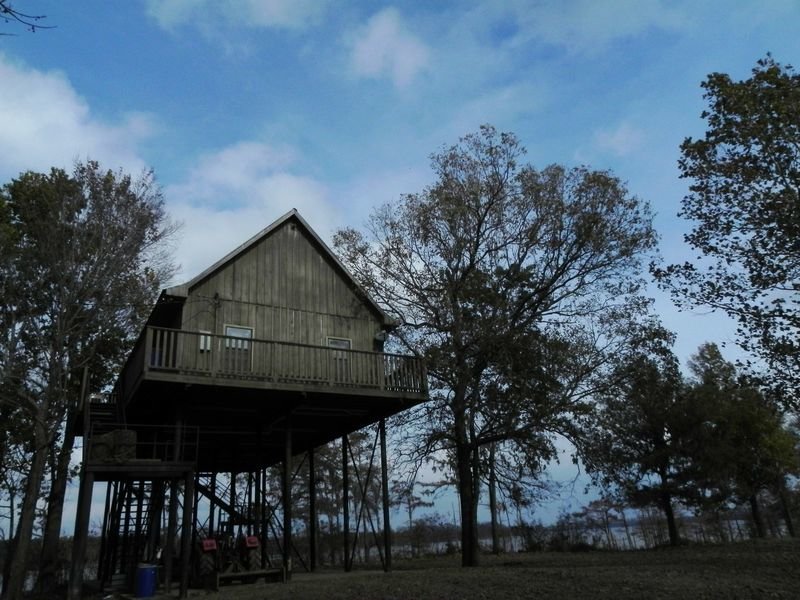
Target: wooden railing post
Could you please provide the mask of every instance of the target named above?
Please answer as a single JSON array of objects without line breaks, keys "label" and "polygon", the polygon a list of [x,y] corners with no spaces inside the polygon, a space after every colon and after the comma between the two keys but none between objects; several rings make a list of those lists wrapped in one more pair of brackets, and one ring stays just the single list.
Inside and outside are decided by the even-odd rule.
[{"label": "wooden railing post", "polygon": [[221,337],[214,335],[211,341],[211,347],[212,355],[210,363],[210,370],[212,377],[216,377],[220,368],[222,356],[223,341]]},{"label": "wooden railing post", "polygon": [[153,330],[151,327],[147,327],[146,330],[145,340],[145,344],[143,350],[143,371],[146,372],[148,371],[153,359],[152,347],[153,345]]},{"label": "wooden railing post", "polygon": [[269,350],[268,355],[269,353],[269,378],[273,380],[276,379],[275,368],[275,353],[276,355],[274,344]]},{"label": "wooden railing post", "polygon": [[324,352],[325,356],[324,362],[328,370],[328,380],[330,385],[334,386],[336,382],[336,372],[335,355],[332,349],[329,348]]},{"label": "wooden railing post", "polygon": [[184,366],[185,360],[183,357],[184,336],[180,335],[180,332],[175,332],[174,357],[174,363],[173,367],[179,369]]}]

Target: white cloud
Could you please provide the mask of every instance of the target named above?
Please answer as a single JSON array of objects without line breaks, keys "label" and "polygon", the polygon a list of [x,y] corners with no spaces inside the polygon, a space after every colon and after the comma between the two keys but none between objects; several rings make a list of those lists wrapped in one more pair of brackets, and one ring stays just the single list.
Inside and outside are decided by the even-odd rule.
[{"label": "white cloud", "polygon": [[247,12],[254,25],[269,27],[273,26],[291,28],[298,28],[317,23],[326,9],[328,2],[324,0],[246,0],[245,4]]},{"label": "white cloud", "polygon": [[318,22],[327,8],[329,0],[147,0],[147,14],[156,20],[162,28],[169,29],[188,23],[204,29],[221,22],[249,27],[301,29]]},{"label": "white cloud", "polygon": [[164,188],[171,215],[183,222],[182,239],[178,247],[177,260],[182,266],[181,279],[188,279],[197,274],[289,210],[296,207],[318,234],[329,241],[332,231],[342,223],[330,200],[327,188],[317,180],[290,172],[296,155],[292,149],[276,148],[259,142],[245,141],[225,148],[217,152],[202,157],[188,173],[185,181]]},{"label": "white cloud", "polygon": [[6,180],[25,170],[46,171],[55,166],[69,169],[75,160],[90,158],[111,169],[122,168],[128,172],[137,173],[146,165],[139,155],[137,146],[144,139],[152,135],[154,128],[153,118],[143,113],[131,113],[118,123],[106,123],[94,116],[88,104],[75,90],[67,78],[60,72],[43,72],[15,64],[0,53],[0,171],[0,178]]},{"label": "white cloud", "polygon": [[207,0],[173,0],[166,2],[160,0],[147,0],[146,13],[155,20],[162,28],[169,29],[181,23],[195,18],[195,13],[199,13]]},{"label": "white cloud", "polygon": [[610,130],[599,130],[594,133],[594,141],[596,146],[603,150],[609,151],[620,157],[628,155],[639,149],[644,141],[644,132],[627,122],[623,122],[615,128]]},{"label": "white cloud", "polygon": [[393,8],[387,8],[376,14],[358,31],[354,34],[351,43],[350,65],[353,72],[359,77],[377,78],[388,76],[398,88],[406,87],[414,78],[421,71],[428,65],[430,51],[427,46],[406,27],[398,11]]},{"label": "white cloud", "polygon": [[558,0],[542,0],[536,3],[518,1],[513,3],[513,10],[522,26],[521,35],[525,41],[536,40],[562,46],[573,52],[593,52],[615,40],[644,34],[653,28],[665,30],[680,29],[689,25],[691,20],[675,2],[670,3],[663,0],[613,0],[609,2],[598,2],[594,0],[576,0],[569,2]]},{"label": "white cloud", "polygon": [[453,109],[453,115],[449,123],[449,137],[455,138],[467,132],[475,130],[481,125],[487,123],[495,124],[502,129],[507,123],[513,123],[521,117],[536,112],[546,104],[548,92],[544,87],[535,83],[520,82],[504,86],[492,87],[487,87],[484,92],[462,102],[458,107]]}]

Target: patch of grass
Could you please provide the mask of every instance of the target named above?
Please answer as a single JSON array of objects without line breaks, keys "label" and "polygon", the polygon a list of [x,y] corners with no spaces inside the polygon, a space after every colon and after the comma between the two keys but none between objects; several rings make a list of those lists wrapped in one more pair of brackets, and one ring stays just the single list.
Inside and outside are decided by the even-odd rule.
[{"label": "patch of grass", "polygon": [[[725,545],[680,547],[646,551],[573,553],[504,554],[498,557],[482,556],[482,566],[468,569],[459,567],[459,556],[398,561],[391,573],[372,570],[356,570],[350,574],[328,570],[312,574],[296,573],[290,583],[241,585],[222,588],[216,597],[239,600],[271,599],[426,600],[457,600],[540,598],[549,600],[567,598],[636,599],[644,598],[669,600],[715,598],[735,599],[800,598],[800,540],[770,540]],[[193,590],[192,596],[205,594]]]}]

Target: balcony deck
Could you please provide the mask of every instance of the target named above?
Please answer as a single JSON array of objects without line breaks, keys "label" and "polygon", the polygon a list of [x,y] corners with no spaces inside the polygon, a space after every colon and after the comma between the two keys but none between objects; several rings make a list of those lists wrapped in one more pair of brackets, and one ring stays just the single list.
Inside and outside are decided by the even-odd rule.
[{"label": "balcony deck", "polygon": [[287,429],[291,429],[294,452],[303,452],[400,412],[427,399],[426,373],[422,360],[410,356],[349,350],[275,341],[229,337],[206,333],[149,327],[140,338],[118,380],[111,401],[118,404],[126,422],[152,426],[169,425],[179,417],[183,423],[199,429],[197,468],[208,471],[243,470],[277,463],[283,459],[284,436]]},{"label": "balcony deck", "polygon": [[244,339],[198,332],[148,327],[132,352],[115,389],[116,397],[126,403],[143,380],[256,389],[272,389],[298,392],[329,393],[424,400],[427,394],[426,375],[422,361],[413,356],[360,351],[258,339]]}]

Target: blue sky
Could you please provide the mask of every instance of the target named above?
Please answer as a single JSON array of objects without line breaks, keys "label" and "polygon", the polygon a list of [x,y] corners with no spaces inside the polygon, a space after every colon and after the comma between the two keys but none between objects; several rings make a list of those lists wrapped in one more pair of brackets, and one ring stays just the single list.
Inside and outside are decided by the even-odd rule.
[{"label": "blue sky", "polygon": [[[361,226],[371,208],[422,188],[432,180],[427,156],[486,123],[516,133],[528,150],[528,160],[539,168],[554,162],[613,170],[635,194],[649,201],[657,215],[662,254],[670,263],[693,258],[681,241],[687,225],[675,217],[686,186],[677,176],[678,146],[684,137],[703,134],[701,80],[715,70],[743,79],[767,51],[782,63],[799,64],[800,3],[795,0],[721,1],[597,0],[545,1],[333,2],[325,0],[234,0],[110,1],[16,0],[15,7],[27,13],[48,15],[45,23],[57,28],[33,33],[0,21],[0,46],[0,181],[5,182],[27,169],[44,170],[89,158],[134,172],[151,166],[163,186],[170,214],[185,225],[175,251],[183,269],[180,279],[188,279],[294,206],[326,240],[341,226]],[[703,312],[677,314],[668,298],[654,291],[657,309],[678,335],[677,353],[684,361],[703,341],[731,341],[732,327],[726,320]]]}]

